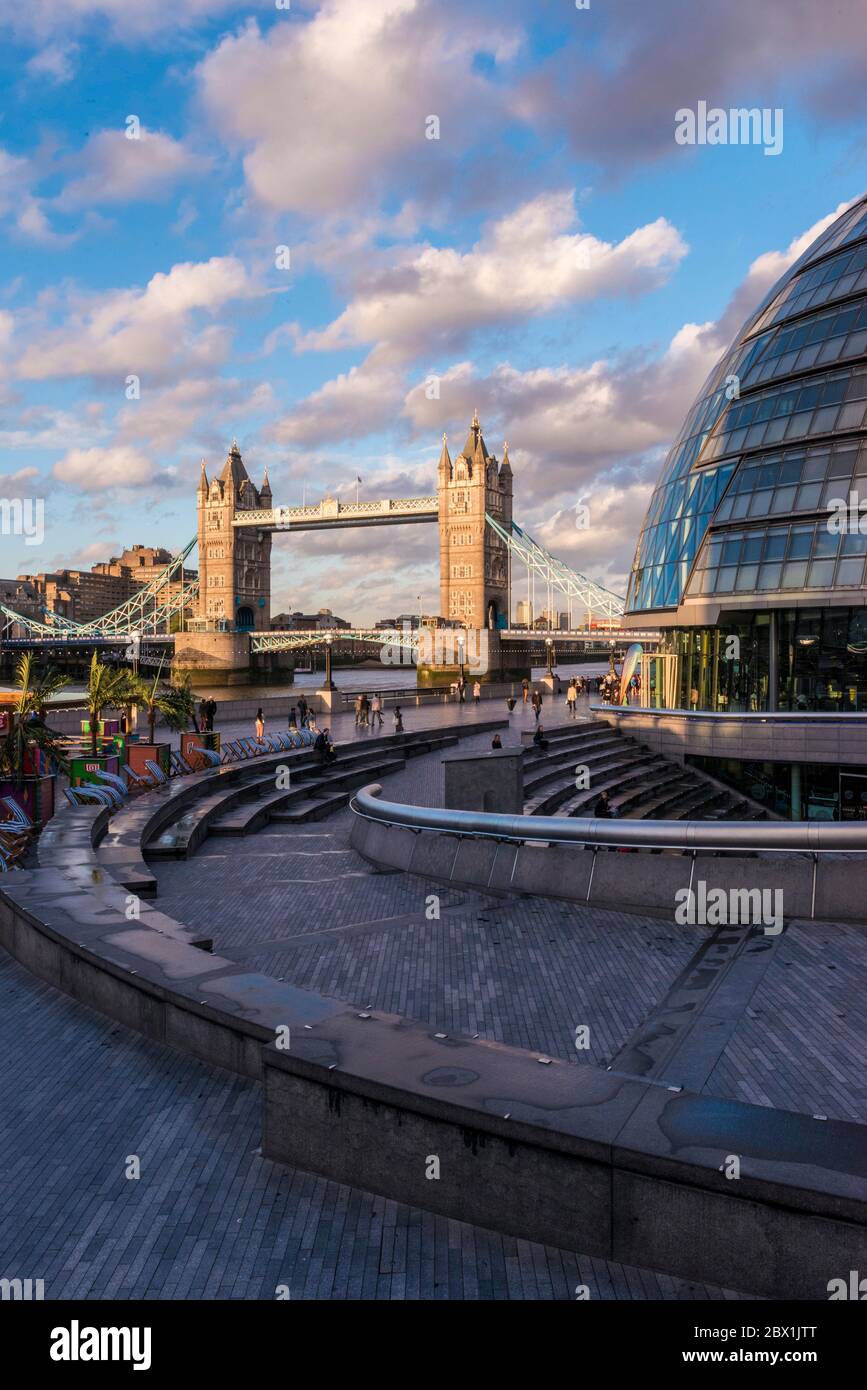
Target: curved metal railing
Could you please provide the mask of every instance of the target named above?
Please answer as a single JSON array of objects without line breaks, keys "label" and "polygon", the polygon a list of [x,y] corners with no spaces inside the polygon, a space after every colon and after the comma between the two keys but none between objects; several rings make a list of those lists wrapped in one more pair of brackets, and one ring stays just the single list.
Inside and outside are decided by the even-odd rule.
[{"label": "curved metal railing", "polygon": [[359,790],[350,802],[351,809],[362,818],[416,831],[429,831],[476,838],[489,838],[509,842],[542,842],[638,849],[672,849],[687,852],[798,853],[815,855],[837,853],[867,853],[867,823],[718,821],[664,821],[532,816],[453,810],[385,801],[381,797],[382,786],[376,782]]}]

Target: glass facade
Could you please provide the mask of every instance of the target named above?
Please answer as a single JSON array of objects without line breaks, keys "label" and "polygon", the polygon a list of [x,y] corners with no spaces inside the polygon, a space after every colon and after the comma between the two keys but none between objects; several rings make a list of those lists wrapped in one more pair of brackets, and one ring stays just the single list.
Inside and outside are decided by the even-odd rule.
[{"label": "glass facade", "polygon": [[867,608],[833,607],[728,613],[718,625],[664,630],[658,655],[646,656],[650,704],[660,708],[713,711],[720,713],[776,711],[867,712]]},{"label": "glass facade", "polygon": [[[717,595],[742,595],[745,608],[751,594],[850,591],[863,588],[865,551],[861,535],[823,537],[834,503],[854,490],[867,505],[867,198],[862,198],[837,219],[781,278],[710,375],[666,461],[639,538],[629,583],[626,612],[647,616]],[[768,526],[768,518],[798,520]]]}]

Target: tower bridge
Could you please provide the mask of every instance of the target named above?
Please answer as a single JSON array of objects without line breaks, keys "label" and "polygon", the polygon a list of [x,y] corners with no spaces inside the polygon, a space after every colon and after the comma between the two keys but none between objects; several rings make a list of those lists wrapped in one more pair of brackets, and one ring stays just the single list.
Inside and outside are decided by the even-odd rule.
[{"label": "tower bridge", "polygon": [[[462,450],[452,459],[445,434],[437,467],[437,492],[426,496],[349,501],[330,496],[311,506],[275,506],[266,468],[260,488],[253,483],[234,440],[221,472],[209,478],[203,461],[197,492],[197,534],[170,564],[136,596],[93,623],[82,625],[47,611],[43,623],[0,607],[0,639],[3,643],[70,649],[80,643],[109,644],[174,632],[175,664],[217,683],[278,679],[290,673],[292,650],[329,640],[325,633],[275,632],[271,626],[271,547],[274,533],[429,523],[438,526],[440,573],[439,611],[443,619],[434,643],[422,634],[389,634],[370,629],[340,630],[333,640],[386,644],[414,655],[421,685],[465,665],[483,679],[508,679],[523,675],[546,644],[546,634],[513,626],[513,595],[525,575],[528,613],[534,615],[537,584],[545,600],[549,623],[556,604],[567,612],[568,630],[551,632],[559,658],[628,641],[633,635],[621,626],[624,600],[554,557],[513,520],[513,473],[506,444],[501,460],[489,452],[475,412]],[[198,586],[171,584],[197,545]],[[194,616],[184,623],[184,614],[194,602]]]}]

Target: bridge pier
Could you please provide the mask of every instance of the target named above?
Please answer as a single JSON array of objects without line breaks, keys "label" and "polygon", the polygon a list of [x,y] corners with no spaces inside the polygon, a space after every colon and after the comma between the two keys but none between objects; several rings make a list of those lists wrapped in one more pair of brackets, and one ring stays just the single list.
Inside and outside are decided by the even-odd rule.
[{"label": "bridge pier", "polygon": [[471,686],[477,679],[481,684],[517,681],[530,676],[530,667],[523,657],[511,655],[506,644],[502,643],[499,632],[489,629],[453,629],[439,628],[426,633],[420,643],[417,670],[417,687],[425,688],[459,680],[462,669],[467,684]]},{"label": "bridge pier", "polygon": [[276,651],[251,654],[251,633],[232,631],[193,631],[176,634],[175,655],[172,662],[173,669],[191,672],[194,684],[225,686],[257,684],[292,684],[294,679],[294,665],[291,652]]}]

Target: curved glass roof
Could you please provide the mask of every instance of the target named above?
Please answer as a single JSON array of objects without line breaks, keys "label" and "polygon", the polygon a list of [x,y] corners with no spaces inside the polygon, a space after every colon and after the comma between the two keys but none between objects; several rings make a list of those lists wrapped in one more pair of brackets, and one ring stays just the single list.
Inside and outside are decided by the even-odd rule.
[{"label": "curved glass roof", "polygon": [[[709,543],[718,528],[738,524],[738,535],[762,518],[819,516],[852,487],[867,501],[867,455],[858,448],[863,438],[867,448],[867,196],[858,200],[828,227],[774,286],[710,374],[666,460],[639,537],[629,583],[626,612],[641,612],[677,607],[686,595],[769,591],[758,576],[775,577],[776,569],[760,570],[761,558],[744,564],[744,572],[728,591],[709,587],[729,565],[709,564]],[[819,554],[805,565],[800,588],[814,590],[861,585],[847,551],[835,567]],[[778,575],[793,581],[776,587],[791,590],[802,570],[781,564]]]}]

